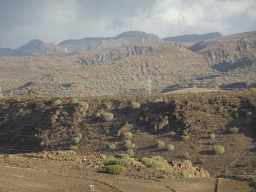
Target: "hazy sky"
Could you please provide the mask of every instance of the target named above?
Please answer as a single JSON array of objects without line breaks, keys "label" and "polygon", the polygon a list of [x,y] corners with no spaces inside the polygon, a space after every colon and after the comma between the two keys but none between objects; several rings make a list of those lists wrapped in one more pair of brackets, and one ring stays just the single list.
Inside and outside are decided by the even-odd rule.
[{"label": "hazy sky", "polygon": [[0,0],[0,48],[16,48],[24,44],[33,39],[38,39],[46,43],[52,43],[57,44],[64,40],[71,39],[81,39],[85,37],[113,37],[126,31],[141,31],[157,35],[161,38],[175,36],[190,34],[202,34],[212,32],[219,32],[223,35],[226,35],[250,31],[256,31],[256,0]]}]

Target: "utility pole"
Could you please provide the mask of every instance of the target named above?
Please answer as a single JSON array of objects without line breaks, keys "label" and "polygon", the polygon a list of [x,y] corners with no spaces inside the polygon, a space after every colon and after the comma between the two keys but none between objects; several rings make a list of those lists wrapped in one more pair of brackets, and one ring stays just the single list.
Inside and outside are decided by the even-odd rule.
[{"label": "utility pole", "polygon": [[2,97],[1,86],[0,87],[0,99]]},{"label": "utility pole", "polygon": [[150,77],[148,77],[148,89],[146,89],[150,92],[148,93],[151,94],[151,86],[150,81],[151,83]]}]

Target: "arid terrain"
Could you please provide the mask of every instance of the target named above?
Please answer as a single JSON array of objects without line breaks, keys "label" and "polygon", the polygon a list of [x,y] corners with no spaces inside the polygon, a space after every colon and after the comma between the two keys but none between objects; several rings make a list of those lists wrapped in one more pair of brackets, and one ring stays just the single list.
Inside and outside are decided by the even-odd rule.
[{"label": "arid terrain", "polygon": [[[36,53],[23,57],[0,57],[0,191],[139,191],[143,192],[164,191],[180,192],[184,191],[223,192],[246,191],[251,192],[256,190],[255,176],[256,166],[256,139],[256,32],[249,32],[197,42],[178,43],[172,42],[164,42],[153,35],[145,42],[138,38],[134,43],[144,42],[136,45],[119,39],[102,41],[99,47],[92,43],[92,48],[86,47],[81,51],[65,52],[54,52],[54,46],[49,54],[43,55]],[[84,39],[77,41],[67,41],[66,44],[77,50],[76,44],[90,41]],[[50,48],[44,44],[46,54]],[[94,43],[98,43],[98,39],[93,39]]]},{"label": "arid terrain", "polygon": [[[252,191],[255,186],[255,147],[256,109],[256,88],[252,88],[239,91],[231,91],[197,92],[175,93],[152,95],[103,96],[85,97],[49,97],[24,95],[0,99],[0,126],[1,134],[0,147],[1,191],[8,191],[90,191],[90,185],[94,185],[97,190],[104,191]],[[104,156],[117,156],[128,152],[135,160],[135,164],[125,166],[125,173],[118,175],[113,175],[106,172],[107,161]],[[145,165],[144,157],[155,159],[165,165],[163,169],[158,169]],[[135,146],[126,147],[123,135],[126,132],[132,132],[130,140]],[[214,154],[213,148],[218,145],[223,146],[225,150],[220,154]],[[112,119],[103,118],[105,113],[114,114]],[[173,150],[167,150],[166,146],[171,145],[175,146]],[[162,146],[156,146],[159,141],[164,142]],[[133,101],[139,103],[140,107],[134,105]],[[81,138],[75,141],[79,134]]]}]

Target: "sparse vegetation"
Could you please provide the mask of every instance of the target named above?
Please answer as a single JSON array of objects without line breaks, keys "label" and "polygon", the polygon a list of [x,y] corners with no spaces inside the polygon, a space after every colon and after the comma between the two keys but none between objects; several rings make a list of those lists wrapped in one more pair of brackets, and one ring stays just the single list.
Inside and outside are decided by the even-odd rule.
[{"label": "sparse vegetation", "polygon": [[151,158],[143,157],[141,160],[143,164],[145,164],[147,166],[152,167],[156,169],[163,170],[167,169],[166,168],[164,164],[164,163],[161,162],[153,159]]},{"label": "sparse vegetation", "polygon": [[134,156],[134,151],[132,149],[128,149],[126,152],[130,157]]},{"label": "sparse vegetation", "polygon": [[183,161],[185,164],[192,165],[192,162],[188,160],[186,160]]},{"label": "sparse vegetation", "polygon": [[213,153],[216,154],[221,154],[225,152],[224,147],[220,145],[215,145],[213,148]]},{"label": "sparse vegetation", "polygon": [[113,114],[111,113],[106,112],[102,114],[104,115],[103,116],[105,120],[106,121],[111,121],[109,120],[113,119]]},{"label": "sparse vegetation", "polygon": [[72,146],[72,145],[69,147],[71,151],[76,151],[78,147],[79,146]]},{"label": "sparse vegetation", "polygon": [[79,143],[80,140],[79,137],[74,137],[73,140],[74,143]]},{"label": "sparse vegetation", "polygon": [[132,137],[132,133],[130,132],[124,132],[122,135],[122,139],[125,140],[130,140]]},{"label": "sparse vegetation", "polygon": [[86,109],[90,108],[89,107],[89,104],[87,102],[81,101],[79,102],[78,103],[78,104]]},{"label": "sparse vegetation", "polygon": [[107,165],[106,167],[106,171],[111,174],[121,174],[125,173],[125,167],[121,165]]},{"label": "sparse vegetation", "polygon": [[182,141],[188,140],[190,137],[189,135],[181,135],[180,138]]},{"label": "sparse vegetation", "polygon": [[52,105],[58,105],[62,103],[63,102],[59,99],[55,100],[52,102]]},{"label": "sparse vegetation", "polygon": [[230,128],[229,131],[234,134],[237,133],[238,133],[238,128],[234,127],[232,128]]},{"label": "sparse vegetation", "polygon": [[174,145],[168,144],[166,147],[167,150],[169,151],[173,151],[174,149]]},{"label": "sparse vegetation", "polygon": [[110,150],[114,150],[116,148],[116,144],[114,143],[112,143],[108,145],[108,147]]},{"label": "sparse vegetation", "polygon": [[166,179],[168,179],[168,176],[166,175],[161,175],[161,178]]},{"label": "sparse vegetation", "polygon": [[175,132],[171,132],[168,134],[172,137],[175,137],[176,133]]},{"label": "sparse vegetation", "polygon": [[141,107],[140,103],[136,102],[132,102],[131,105],[133,109],[136,109]]},{"label": "sparse vegetation", "polygon": [[211,133],[210,135],[209,133],[209,138],[212,139],[216,138],[215,137],[215,134]]},{"label": "sparse vegetation", "polygon": [[80,139],[82,139],[82,134],[81,133],[77,133],[77,137]]},{"label": "sparse vegetation", "polygon": [[165,144],[164,141],[157,141],[156,146],[158,147],[156,148],[160,148],[164,147]]}]

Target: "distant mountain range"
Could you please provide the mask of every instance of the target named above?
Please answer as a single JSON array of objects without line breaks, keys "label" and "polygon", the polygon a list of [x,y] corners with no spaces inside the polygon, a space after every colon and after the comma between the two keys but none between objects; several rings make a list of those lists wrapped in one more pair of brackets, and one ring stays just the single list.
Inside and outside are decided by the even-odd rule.
[{"label": "distant mountain range", "polygon": [[193,34],[189,35],[185,35],[181,36],[171,37],[163,38],[164,41],[168,41],[181,42],[194,42],[201,41],[205,40],[212,39],[223,36],[218,32],[214,33],[209,33],[201,35]]},{"label": "distant mountain range", "polygon": [[175,42],[194,42],[199,41],[216,38],[217,37],[221,37],[221,33],[210,33],[202,35],[187,35],[174,37],[170,37],[161,39],[156,35],[138,31],[128,31],[116,36],[117,37],[101,38],[99,37],[95,38],[91,37],[87,37],[82,39],[65,40],[61,42],[57,45],[50,43],[45,44],[44,42],[35,39],[30,41],[26,44],[16,49],[4,48],[0,48],[0,56],[12,56],[21,57],[35,53],[42,55],[48,54],[54,52],[64,52],[66,49],[68,52],[81,51],[88,51],[97,49],[101,49],[113,47],[118,47],[130,45],[135,44],[140,44],[152,42],[174,41]]}]

